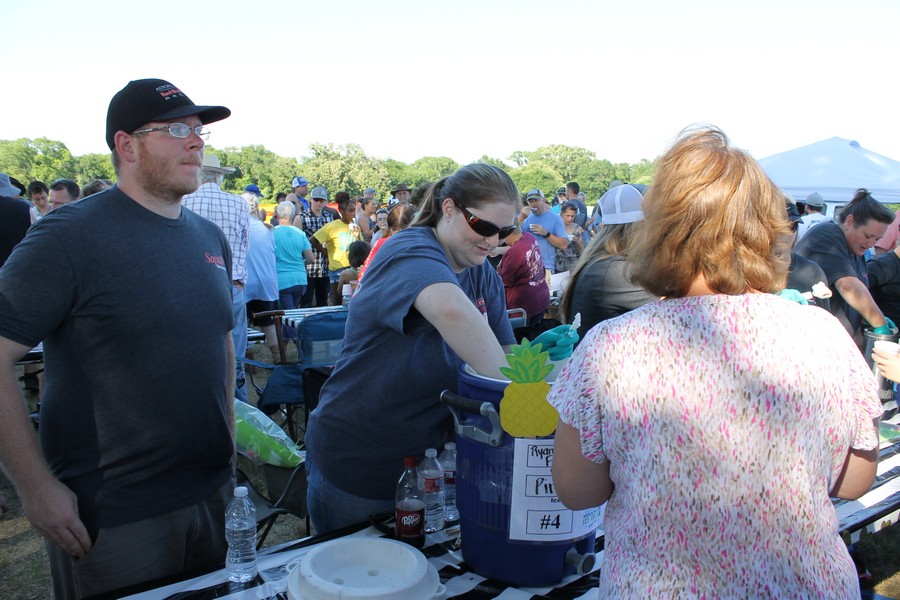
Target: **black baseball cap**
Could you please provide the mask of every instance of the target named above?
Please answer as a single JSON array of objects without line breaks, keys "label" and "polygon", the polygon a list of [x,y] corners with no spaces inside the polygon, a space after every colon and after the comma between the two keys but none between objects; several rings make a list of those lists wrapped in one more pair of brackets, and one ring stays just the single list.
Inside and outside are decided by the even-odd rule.
[{"label": "black baseball cap", "polygon": [[197,115],[204,125],[227,118],[231,113],[230,109],[222,106],[197,106],[178,88],[169,82],[159,79],[132,80],[111,99],[107,113],[106,140],[110,150],[114,149],[114,138],[117,131],[132,132],[142,125],[152,121],[164,121],[189,116]]}]

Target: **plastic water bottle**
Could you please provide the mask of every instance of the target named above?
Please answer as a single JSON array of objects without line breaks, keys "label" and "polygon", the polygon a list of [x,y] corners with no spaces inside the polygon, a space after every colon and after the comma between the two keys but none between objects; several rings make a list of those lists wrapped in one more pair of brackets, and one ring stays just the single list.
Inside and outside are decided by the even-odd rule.
[{"label": "plastic water bottle", "polygon": [[418,464],[418,475],[425,497],[425,533],[434,533],[444,528],[444,474],[440,464],[437,459],[437,451],[433,448],[428,448],[425,453],[425,458]]},{"label": "plastic water bottle", "polygon": [[412,456],[404,458],[404,472],[398,483],[395,499],[395,539],[420,548],[424,547],[425,537],[425,498],[423,489],[419,486],[419,478],[417,470],[417,457]]},{"label": "plastic water bottle", "polygon": [[234,489],[234,496],[227,507],[225,518],[226,536],[228,547],[226,558],[226,572],[229,580],[233,582],[247,582],[253,579],[257,574],[256,551],[256,509],[248,497],[247,487],[239,486]]},{"label": "plastic water bottle", "polygon": [[456,491],[455,482],[457,455],[456,450],[456,444],[453,442],[447,442],[444,446],[444,450],[439,457],[439,461],[444,473],[444,518],[447,523],[454,523],[458,521],[460,517],[456,504]]}]

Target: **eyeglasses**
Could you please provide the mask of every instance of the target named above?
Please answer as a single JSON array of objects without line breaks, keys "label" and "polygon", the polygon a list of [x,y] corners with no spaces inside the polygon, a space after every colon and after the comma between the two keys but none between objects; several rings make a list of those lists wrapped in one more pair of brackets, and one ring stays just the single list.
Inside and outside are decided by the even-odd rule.
[{"label": "eyeglasses", "polygon": [[202,125],[196,127],[192,127],[183,123],[172,123],[168,125],[133,131],[132,135],[165,130],[173,137],[181,139],[187,138],[192,132],[204,140],[208,139],[210,132]]},{"label": "eyeglasses", "polygon": [[470,212],[463,206],[454,200],[454,204],[463,214],[469,227],[477,234],[487,238],[497,234],[500,240],[503,240],[515,231],[515,225],[504,227],[500,227],[488,221],[481,219]]}]

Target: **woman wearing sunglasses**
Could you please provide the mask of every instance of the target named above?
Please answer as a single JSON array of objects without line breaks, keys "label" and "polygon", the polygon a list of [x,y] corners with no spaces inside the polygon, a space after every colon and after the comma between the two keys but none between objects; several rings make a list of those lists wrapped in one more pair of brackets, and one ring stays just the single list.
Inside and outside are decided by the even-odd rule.
[{"label": "woman wearing sunglasses", "polygon": [[500,378],[499,367],[506,365],[503,347],[516,343],[507,317],[504,284],[485,258],[512,231],[519,205],[519,191],[503,170],[484,164],[472,164],[429,186],[413,225],[392,235],[374,258],[350,306],[345,343],[332,375],[323,388],[319,405],[310,416],[306,438],[308,451],[309,509],[317,534],[367,520],[370,515],[393,512],[395,489],[403,468],[403,456],[422,456],[427,448],[441,448],[453,430],[449,411],[438,401],[441,390],[456,390],[460,366],[465,362],[481,374]]}]

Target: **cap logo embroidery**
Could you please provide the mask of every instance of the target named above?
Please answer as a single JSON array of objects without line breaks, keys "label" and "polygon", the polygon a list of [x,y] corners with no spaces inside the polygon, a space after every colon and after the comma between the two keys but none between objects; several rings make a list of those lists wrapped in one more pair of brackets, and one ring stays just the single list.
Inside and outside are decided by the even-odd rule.
[{"label": "cap logo embroidery", "polygon": [[164,99],[168,101],[173,97],[184,97],[184,93],[179,89],[171,84],[168,84],[157,87],[156,90],[160,95]]}]

